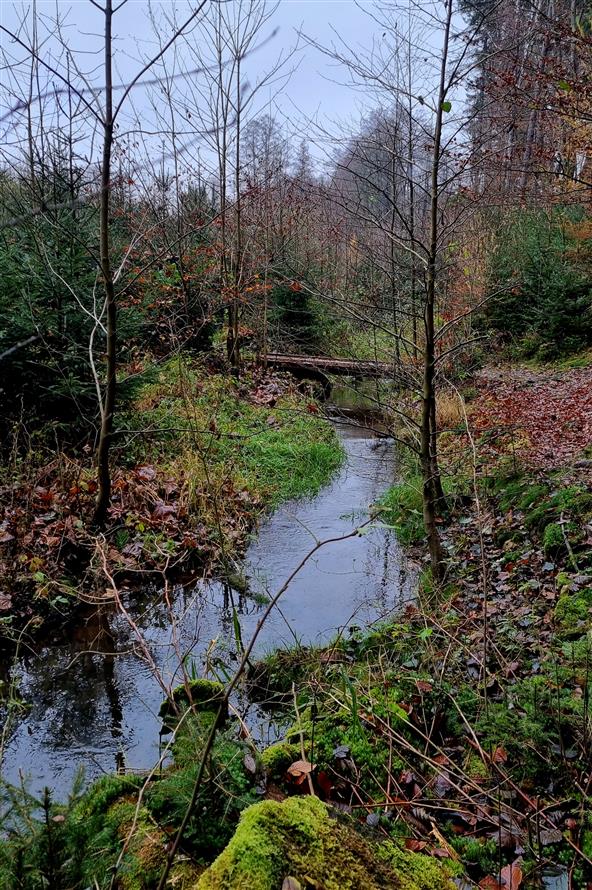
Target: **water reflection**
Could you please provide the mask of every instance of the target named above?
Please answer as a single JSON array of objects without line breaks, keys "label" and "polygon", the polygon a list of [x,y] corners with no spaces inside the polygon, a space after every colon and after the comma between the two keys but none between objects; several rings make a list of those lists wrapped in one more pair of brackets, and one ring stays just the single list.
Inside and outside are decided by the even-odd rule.
[{"label": "water reflection", "polygon": [[[125,603],[145,642],[141,643],[125,616],[102,609],[89,614],[76,630],[68,645],[49,646],[23,656],[13,668],[12,678],[27,709],[13,729],[4,755],[3,776],[14,783],[27,774],[33,791],[49,784],[61,798],[67,794],[80,763],[89,778],[120,768],[150,768],[158,758],[159,707],[164,695],[154,675],[155,665],[166,685],[181,682],[181,664],[193,663],[201,674],[207,661],[225,664],[231,673],[236,662],[234,611],[238,616],[243,640],[250,640],[263,608],[262,598],[275,592],[316,541],[347,534],[366,518],[367,506],[393,481],[394,457],[390,445],[378,445],[363,428],[338,426],[348,461],[335,480],[314,499],[287,504],[264,523],[247,554],[245,569],[256,597],[239,593],[218,582],[199,582],[191,588],[175,588],[165,598],[161,590],[149,589]],[[389,530],[374,528],[366,534],[330,544],[315,553],[289,587],[259,637],[255,651],[260,654],[281,644],[324,642],[349,625],[365,625],[398,606],[411,592],[398,544]],[[248,718],[256,734],[265,730],[265,718],[251,705]]]}]

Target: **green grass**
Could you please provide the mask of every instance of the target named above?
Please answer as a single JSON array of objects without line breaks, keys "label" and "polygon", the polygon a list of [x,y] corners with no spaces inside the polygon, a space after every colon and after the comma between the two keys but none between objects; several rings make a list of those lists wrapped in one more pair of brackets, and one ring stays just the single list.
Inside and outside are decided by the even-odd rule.
[{"label": "green grass", "polygon": [[125,458],[128,463],[149,462],[169,470],[172,476],[186,478],[193,494],[209,482],[227,490],[242,491],[265,507],[274,507],[286,499],[314,495],[331,477],[343,461],[343,451],[333,427],[322,417],[308,410],[308,403],[297,393],[282,394],[273,407],[256,404],[250,399],[251,380],[238,381],[225,376],[208,374],[198,366],[176,358],[151,374],[152,379],[137,389],[132,410],[123,419],[122,428],[161,430],[139,438],[130,436],[125,448]]},{"label": "green grass", "polygon": [[[382,520],[394,529],[400,542],[404,545],[418,544],[425,539],[425,531],[423,519],[423,499],[422,494],[423,484],[421,476],[416,470],[406,475],[405,480],[388,489],[379,501],[378,508]],[[458,493],[464,485],[463,479],[453,480],[442,476],[442,484],[445,496]]]},{"label": "green grass", "polygon": [[420,475],[412,475],[403,482],[393,486],[387,490],[380,500],[379,507],[383,521],[394,528],[401,543],[407,545],[419,543],[425,536],[423,520],[422,493],[422,481]]}]

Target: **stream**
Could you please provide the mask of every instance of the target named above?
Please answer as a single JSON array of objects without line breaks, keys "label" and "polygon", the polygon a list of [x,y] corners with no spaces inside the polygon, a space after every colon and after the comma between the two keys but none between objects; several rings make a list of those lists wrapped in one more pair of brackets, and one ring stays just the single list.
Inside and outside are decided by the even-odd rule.
[{"label": "stream", "polygon": [[[43,646],[3,668],[18,699],[24,703],[5,741],[1,776],[15,785],[24,779],[33,793],[48,785],[59,799],[67,797],[78,769],[83,768],[86,781],[116,769],[148,770],[159,758],[159,706],[165,696],[126,616],[103,610],[92,614],[76,628],[68,644]],[[376,439],[370,430],[341,418],[335,425],[347,457],[340,472],[316,497],[287,503],[262,523],[248,549],[242,570],[249,581],[249,594],[239,594],[217,580],[171,589],[167,600],[155,586],[126,601],[129,615],[145,640],[152,660],[167,685],[181,683],[181,662],[201,676],[206,668],[225,664],[231,673],[236,665],[236,634],[234,614],[238,616],[243,642],[249,642],[268,596],[274,594],[317,541],[348,534],[367,518],[367,509],[395,478],[395,456],[391,442]],[[324,643],[352,625],[364,627],[397,609],[413,595],[413,578],[408,576],[401,550],[392,532],[373,526],[366,533],[321,547],[294,578],[257,639],[256,657],[283,645]],[[276,739],[279,731],[269,716],[251,703],[236,703],[255,737],[264,743]]]}]

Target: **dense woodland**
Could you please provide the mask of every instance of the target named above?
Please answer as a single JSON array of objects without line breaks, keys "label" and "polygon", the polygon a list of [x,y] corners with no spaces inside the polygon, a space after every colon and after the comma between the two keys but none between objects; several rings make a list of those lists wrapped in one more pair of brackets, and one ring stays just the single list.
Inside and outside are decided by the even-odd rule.
[{"label": "dense woodland", "polygon": [[[124,773],[38,799],[25,787],[1,786],[0,883],[8,888],[307,888],[592,887],[590,616],[592,605],[592,160],[592,14],[582,0],[442,0],[428,4],[375,3],[362,7],[376,24],[376,40],[361,53],[336,37],[328,46],[302,31],[290,48],[275,32],[276,5],[259,0],[144,7],[145,48],[123,83],[116,64],[122,3],[89,0],[98,54],[89,61],[84,38],[61,3],[49,15],[27,5],[1,26],[3,103],[0,157],[0,631],[6,666],[25,647],[66,637],[88,609],[130,612],[122,590],[215,574],[240,588],[240,557],[260,516],[287,499],[316,493],[341,464],[340,446],[323,414],[331,373],[290,375],[280,356],[344,359],[354,378],[374,363],[381,371],[371,399],[379,434],[395,440],[400,474],[366,520],[392,526],[421,567],[417,602],[378,626],[357,630],[326,648],[282,650],[257,663],[237,631],[238,658],[222,676],[199,678],[187,671],[174,690],[162,679],[163,717],[176,726],[172,763],[147,776]],[[286,117],[268,97],[290,92],[290,74],[306,49],[321,53],[350,87],[358,116],[342,123]],[[227,711],[244,684],[293,715],[286,739],[261,753]],[[1,688],[5,720],[0,755],[25,704],[7,666]]]}]

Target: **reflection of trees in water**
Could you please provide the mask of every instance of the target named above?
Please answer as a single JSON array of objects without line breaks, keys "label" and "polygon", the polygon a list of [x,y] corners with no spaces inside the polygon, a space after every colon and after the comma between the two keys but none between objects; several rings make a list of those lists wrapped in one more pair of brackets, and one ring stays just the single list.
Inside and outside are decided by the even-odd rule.
[{"label": "reflection of trees in water", "polygon": [[[115,662],[117,654],[117,646],[111,623],[112,613],[105,608],[99,607],[89,614],[84,623],[75,630],[73,644],[74,652],[79,651],[80,653],[73,666],[79,665],[85,682],[94,677],[99,688],[103,684],[110,715],[110,731],[113,738],[122,737],[123,711],[120,694],[115,675]],[[90,683],[91,698],[98,698],[94,692],[95,683]]]}]

